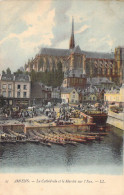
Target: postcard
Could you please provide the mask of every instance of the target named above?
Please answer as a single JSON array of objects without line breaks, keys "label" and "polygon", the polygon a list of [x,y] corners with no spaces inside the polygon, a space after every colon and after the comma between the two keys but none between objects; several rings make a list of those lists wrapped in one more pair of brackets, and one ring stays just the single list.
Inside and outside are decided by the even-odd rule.
[{"label": "postcard", "polygon": [[17,195],[23,194],[28,195],[46,195],[50,194],[54,195],[81,194],[121,195],[124,194],[123,181],[123,162],[124,100],[124,40],[123,35],[124,25],[123,21],[124,15],[124,1],[100,0],[57,0],[0,0],[0,99],[0,195],[6,194]]}]

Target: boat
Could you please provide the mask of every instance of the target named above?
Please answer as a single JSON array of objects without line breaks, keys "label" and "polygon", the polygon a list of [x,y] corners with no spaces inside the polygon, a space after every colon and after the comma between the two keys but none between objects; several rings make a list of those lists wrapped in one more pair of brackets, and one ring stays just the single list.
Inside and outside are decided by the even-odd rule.
[{"label": "boat", "polygon": [[51,139],[48,139],[50,143],[56,144],[59,145],[65,146],[66,142],[65,144],[65,141],[58,141],[60,140],[49,138]]},{"label": "boat", "polygon": [[67,141],[64,143],[72,145],[77,146],[77,142],[71,141]]},{"label": "boat", "polygon": [[51,143],[47,143],[47,142],[40,141],[40,145],[41,144],[45,146],[51,147]]},{"label": "boat", "polygon": [[16,140],[0,140],[0,143],[16,143]]},{"label": "boat", "polygon": [[39,143],[39,140],[33,139],[28,139],[25,141],[32,143]]},{"label": "boat", "polygon": [[16,140],[17,143],[26,143],[28,141],[26,140]]},{"label": "boat", "polygon": [[95,136],[95,140],[100,141],[104,140],[103,139],[103,137],[99,136]]}]

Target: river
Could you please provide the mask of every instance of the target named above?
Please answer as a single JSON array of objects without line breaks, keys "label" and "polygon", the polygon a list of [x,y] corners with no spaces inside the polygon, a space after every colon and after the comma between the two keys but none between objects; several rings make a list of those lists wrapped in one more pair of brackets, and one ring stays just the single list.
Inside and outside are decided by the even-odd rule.
[{"label": "river", "polygon": [[111,126],[107,126],[108,133],[102,141],[95,141],[83,144],[77,144],[77,146],[70,145],[66,145],[65,147],[53,144],[51,148],[40,144],[28,143],[5,143],[0,144],[0,172],[3,173],[71,173],[102,174],[106,174],[119,175],[123,174],[123,132],[116,128]]}]

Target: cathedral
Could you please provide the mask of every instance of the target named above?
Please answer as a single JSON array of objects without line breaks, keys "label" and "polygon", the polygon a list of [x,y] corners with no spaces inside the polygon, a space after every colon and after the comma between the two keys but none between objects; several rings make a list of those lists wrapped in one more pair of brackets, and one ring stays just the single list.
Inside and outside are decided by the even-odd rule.
[{"label": "cathedral", "polygon": [[40,52],[36,55],[34,59],[28,61],[28,62],[25,66],[25,71],[30,72],[33,70],[37,71],[36,72],[40,71],[45,72],[47,69],[47,71],[51,71],[57,69],[58,66],[57,66],[60,61],[62,64],[63,72],[67,75],[70,71],[74,73],[76,71],[80,72],[83,76],[84,74],[86,78],[101,77],[107,77],[109,80],[114,82],[119,85],[122,84],[124,77],[124,48],[119,47],[115,49],[115,52],[111,53],[92,52],[86,51],[81,50],[80,46],[76,46],[75,44],[74,31],[74,19],[72,19],[72,30],[69,45],[69,49],[65,49],[45,48],[41,48]]}]

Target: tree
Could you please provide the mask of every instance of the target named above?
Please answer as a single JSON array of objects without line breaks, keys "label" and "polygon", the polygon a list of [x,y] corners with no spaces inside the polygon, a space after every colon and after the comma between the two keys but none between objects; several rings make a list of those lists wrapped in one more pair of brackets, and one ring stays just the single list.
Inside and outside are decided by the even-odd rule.
[{"label": "tree", "polygon": [[4,100],[3,96],[0,96],[0,107],[4,107],[6,104],[5,100]]},{"label": "tree", "polygon": [[31,78],[32,83],[33,82],[37,81],[37,74],[33,69],[30,74]]},{"label": "tree", "polygon": [[3,69],[2,71],[2,75],[5,75],[5,71]]},{"label": "tree", "polygon": [[64,75],[62,69],[62,63],[60,61],[57,65],[57,84],[56,82],[57,86],[61,86],[61,85],[63,81]]},{"label": "tree", "polygon": [[23,74],[23,70],[22,72],[19,68],[15,73],[16,74]]},{"label": "tree", "polygon": [[11,71],[9,67],[6,69],[6,73],[8,74],[11,74]]},{"label": "tree", "polygon": [[64,74],[62,70],[62,64],[60,61],[57,66],[57,70],[54,70],[54,68],[50,71],[49,72],[46,68],[45,72],[40,72],[42,71],[36,72],[33,70],[29,74],[31,77],[31,81],[34,82],[41,82],[46,85],[49,86],[56,87],[61,86],[62,82],[63,82]]}]

